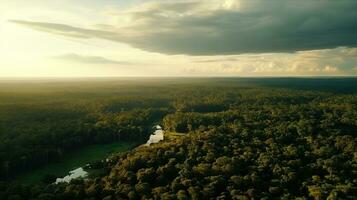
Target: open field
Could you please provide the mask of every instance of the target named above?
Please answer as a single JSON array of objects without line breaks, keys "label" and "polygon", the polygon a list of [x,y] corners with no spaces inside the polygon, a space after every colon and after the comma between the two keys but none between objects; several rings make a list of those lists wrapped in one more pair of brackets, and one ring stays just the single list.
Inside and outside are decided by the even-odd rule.
[{"label": "open field", "polygon": [[71,153],[64,156],[61,160],[56,163],[49,164],[44,166],[37,169],[32,170],[24,174],[19,175],[17,181],[24,183],[29,184],[39,183],[46,175],[54,175],[57,177],[62,177],[68,174],[68,172],[74,169],[85,166],[86,164],[97,161],[105,160],[110,155],[128,151],[138,144],[134,142],[115,142],[117,143],[94,145],[84,147]]}]

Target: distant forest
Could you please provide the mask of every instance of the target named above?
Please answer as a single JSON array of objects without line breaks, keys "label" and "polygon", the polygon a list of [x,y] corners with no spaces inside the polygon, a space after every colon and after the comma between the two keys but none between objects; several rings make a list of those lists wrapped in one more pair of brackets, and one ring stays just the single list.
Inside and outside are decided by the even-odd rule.
[{"label": "distant forest", "polygon": [[[357,199],[357,78],[146,78],[138,79],[117,79],[47,80],[0,80],[0,199],[17,200],[33,199],[46,200],[101,199],[105,200],[126,199],[166,199],[170,200],[201,199],[316,199]],[[165,132],[165,140],[149,147],[140,146],[128,152],[112,156],[102,166],[104,173],[88,179],[76,179],[69,183],[51,184],[53,180],[46,176],[41,183],[28,185],[14,180],[24,173],[48,164],[58,162],[63,157],[78,149],[95,144],[105,144],[117,141],[134,141],[142,144],[149,138],[154,124],[161,124]]]}]

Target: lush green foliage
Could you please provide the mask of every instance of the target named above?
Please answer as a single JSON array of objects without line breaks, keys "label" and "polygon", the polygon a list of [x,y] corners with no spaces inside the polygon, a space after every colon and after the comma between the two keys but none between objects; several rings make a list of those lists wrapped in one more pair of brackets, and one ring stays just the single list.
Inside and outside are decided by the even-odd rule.
[{"label": "lush green foliage", "polygon": [[[3,183],[0,187],[0,199],[252,199],[352,199],[356,196],[357,172],[357,96],[352,86],[357,84],[356,79],[348,79],[345,83],[348,91],[333,87],[319,88],[315,85],[310,86],[321,91],[304,90],[308,81],[330,83],[328,79],[301,81],[300,88],[295,79],[292,89],[280,84],[280,80],[268,79],[265,86],[263,80],[217,79],[201,80],[148,80],[136,83],[118,82],[102,83],[102,89],[84,84],[75,96],[71,92],[63,95],[49,93],[44,96],[59,95],[57,100],[38,100],[35,107],[28,105],[28,116],[22,109],[26,104],[17,98],[16,103],[5,102],[2,107],[8,111],[1,118],[1,137],[9,141],[6,147],[1,144],[2,160],[13,154],[15,160],[35,146],[41,148],[38,144],[45,140],[49,146],[43,146],[44,150],[62,148],[71,149],[75,146],[107,142],[111,140],[145,141],[150,133],[148,129],[154,122],[161,121],[167,133],[172,132],[186,133],[186,135],[171,137],[167,134],[165,141],[150,147],[139,147],[125,154],[114,156],[103,167],[109,170],[106,174],[87,180],[75,180],[69,184],[25,186],[20,184]],[[13,146],[22,146],[28,144],[28,149],[8,151]],[[40,156],[43,149],[31,152],[30,156]],[[12,161],[14,166],[20,168],[24,163]],[[80,101],[82,95],[89,95],[88,99]],[[333,80],[343,86],[343,79]]]},{"label": "lush green foliage", "polygon": [[[70,90],[76,83],[71,87],[63,83],[51,85],[40,83],[32,85],[32,90],[25,88],[29,85],[23,83],[24,89],[13,83],[6,87],[2,85],[0,92],[0,180],[10,178],[20,173],[43,165],[61,160],[69,152],[88,145],[95,144],[111,143],[117,141],[134,141],[140,143],[144,142],[150,134],[152,123],[162,118],[168,112],[167,108],[153,105],[163,105],[159,98],[156,102],[144,97],[140,98],[136,97],[137,92],[132,96],[123,93],[117,94],[115,89],[111,87],[112,94],[105,89],[110,83],[102,84],[103,91],[91,85],[85,86],[89,83],[78,84],[79,89]],[[12,87],[19,90],[10,93]]]},{"label": "lush green foliage", "polygon": [[[73,170],[73,169],[89,165],[91,166],[111,155],[112,154],[117,154],[121,152],[125,152],[139,145],[137,142],[131,142],[119,141],[119,142],[104,144],[88,145],[90,146],[83,147],[69,153],[64,154],[62,158],[57,162],[51,163],[29,171],[27,173],[21,174],[16,177],[16,181],[27,184],[33,184],[38,183],[42,181],[47,182],[54,182],[57,178],[67,176],[68,172]],[[44,180],[47,178],[53,177],[47,181]],[[93,171],[90,171],[92,175]]]}]

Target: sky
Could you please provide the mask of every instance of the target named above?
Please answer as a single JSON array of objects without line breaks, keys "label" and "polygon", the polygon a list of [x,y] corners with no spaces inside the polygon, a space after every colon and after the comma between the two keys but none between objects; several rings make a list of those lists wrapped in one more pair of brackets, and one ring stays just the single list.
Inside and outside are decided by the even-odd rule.
[{"label": "sky", "polygon": [[0,0],[0,77],[98,77],[135,76],[357,76],[357,0],[351,0],[268,0],[89,0]]}]

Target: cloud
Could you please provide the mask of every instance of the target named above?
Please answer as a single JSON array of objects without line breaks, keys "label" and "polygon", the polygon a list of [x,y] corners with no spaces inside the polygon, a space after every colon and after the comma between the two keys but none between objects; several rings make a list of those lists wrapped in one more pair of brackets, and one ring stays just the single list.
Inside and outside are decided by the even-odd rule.
[{"label": "cloud", "polygon": [[210,63],[225,62],[229,61],[234,62],[238,62],[248,60],[255,60],[263,58],[266,56],[271,55],[269,54],[246,54],[242,55],[226,56],[207,56],[210,58],[203,58],[203,59],[199,57],[198,59],[193,59],[192,62],[197,63]]},{"label": "cloud", "polygon": [[336,67],[328,65],[324,66],[317,65],[303,66],[296,67],[293,63],[284,63],[288,65],[282,65],[282,63],[273,61],[266,62],[262,62],[242,63],[231,63],[229,64],[225,63],[217,65],[201,66],[191,66],[185,67],[184,72],[189,73],[192,75],[196,74],[205,75],[227,75],[231,76],[244,75],[297,75],[349,75],[342,72]]},{"label": "cloud", "polygon": [[123,61],[119,61],[113,60],[98,56],[90,56],[74,54],[64,54],[66,55],[62,55],[53,57],[53,58],[67,61],[79,63],[90,64],[96,64],[113,65],[130,65],[133,63]]},{"label": "cloud", "polygon": [[10,22],[25,26],[33,29],[41,31],[64,36],[78,38],[86,39],[95,38],[101,38],[105,39],[105,35],[111,36],[113,33],[97,30],[80,28],[67,25],[63,24],[52,23],[36,22],[27,21],[21,20],[9,20]]},{"label": "cloud", "polygon": [[193,57],[192,61],[192,65],[185,68],[185,72],[200,74],[243,75],[280,75],[278,74],[287,75],[357,75],[355,67],[357,62],[357,56],[355,55],[357,48],[344,48],[339,48],[322,50],[302,51],[294,53],[262,54],[245,55],[227,56]]},{"label": "cloud", "polygon": [[201,1],[158,1],[140,4],[122,11],[111,13],[111,17],[116,17],[117,24],[101,24],[102,29],[95,28],[91,29],[78,27],[62,24],[24,21],[18,20],[13,22],[38,30],[60,35],[85,39],[94,38],[106,39],[117,42],[126,43],[134,47],[148,51],[169,54],[204,55],[229,55],[251,53],[273,53],[335,48],[340,46],[351,47],[357,47],[357,0],[341,0],[337,1],[327,0],[306,1],[286,0],[229,0],[223,1],[219,0]]},{"label": "cloud", "polygon": [[338,68],[333,66],[328,65],[324,67],[323,70],[325,72],[337,72],[338,70]]}]

